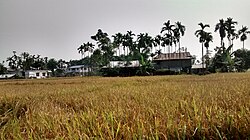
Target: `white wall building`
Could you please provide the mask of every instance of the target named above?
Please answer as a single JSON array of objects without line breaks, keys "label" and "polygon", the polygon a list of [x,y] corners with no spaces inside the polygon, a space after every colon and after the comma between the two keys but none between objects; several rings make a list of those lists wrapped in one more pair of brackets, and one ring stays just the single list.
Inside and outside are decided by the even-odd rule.
[{"label": "white wall building", "polygon": [[38,78],[36,79],[46,78],[50,77],[51,71],[49,70],[28,70],[26,71],[25,72],[25,78]]},{"label": "white wall building", "polygon": [[102,67],[105,68],[109,68],[107,67],[111,68],[113,68],[117,67],[115,68],[130,67],[140,67],[140,62],[137,60],[133,60],[135,61],[128,61],[130,62],[124,61],[110,61],[110,63],[106,66]]},{"label": "white wall building", "polygon": [[78,75],[87,75],[88,72],[91,71],[91,68],[87,67],[89,66],[83,65],[75,65],[77,66],[72,66],[68,67],[67,71],[65,71],[69,74]]}]

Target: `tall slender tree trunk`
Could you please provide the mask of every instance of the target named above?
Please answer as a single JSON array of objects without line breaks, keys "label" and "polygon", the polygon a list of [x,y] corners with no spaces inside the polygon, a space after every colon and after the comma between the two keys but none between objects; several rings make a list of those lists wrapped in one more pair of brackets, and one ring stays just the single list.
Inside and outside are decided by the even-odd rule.
[{"label": "tall slender tree trunk", "polygon": [[91,72],[90,67],[90,52],[88,50],[88,76],[90,76],[90,70]]},{"label": "tall slender tree trunk", "polygon": [[[82,51],[81,60],[83,62],[84,53]],[[84,76],[84,71],[83,73],[84,68],[82,68],[82,76]]]},{"label": "tall slender tree trunk", "polygon": [[120,53],[120,44],[118,48],[119,52],[119,58],[121,54]]},{"label": "tall slender tree trunk", "polygon": [[243,51],[244,49],[244,40],[243,42]]},{"label": "tall slender tree trunk", "polygon": [[175,43],[175,52],[176,54],[176,49],[177,45]]},{"label": "tall slender tree trunk", "polygon": [[[231,46],[232,44],[231,40],[232,39],[228,38],[229,44],[227,45]],[[232,54],[233,51],[233,47],[232,45],[231,52]]]},{"label": "tall slender tree trunk", "polygon": [[221,38],[221,46],[225,46],[223,44],[223,38]]},{"label": "tall slender tree trunk", "polygon": [[203,52],[204,44],[202,42],[202,71],[204,68],[204,61]]},{"label": "tall slender tree trunk", "polygon": [[209,64],[209,51],[207,46],[206,49],[206,71],[208,68],[207,67]]},{"label": "tall slender tree trunk", "polygon": [[180,57],[180,49],[181,51],[180,46],[180,40],[179,43],[179,59]]},{"label": "tall slender tree trunk", "polygon": [[[233,38],[231,41],[231,45],[234,45],[233,44]],[[231,50],[233,53],[233,46],[232,46],[232,50]]]}]

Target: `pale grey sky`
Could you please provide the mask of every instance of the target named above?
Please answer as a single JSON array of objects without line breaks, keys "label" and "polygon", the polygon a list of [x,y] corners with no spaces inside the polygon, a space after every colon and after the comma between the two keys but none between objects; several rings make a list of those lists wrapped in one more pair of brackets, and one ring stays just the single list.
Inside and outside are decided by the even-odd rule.
[{"label": "pale grey sky", "polygon": [[[198,39],[194,36],[194,32],[199,29],[198,22],[210,24],[211,28],[206,30],[212,32],[215,40],[211,45],[211,49],[219,45],[219,34],[213,32],[216,23],[222,18],[232,17],[240,23],[237,26],[238,29],[243,25],[250,27],[250,1],[248,0],[0,0],[0,62],[12,55],[12,51],[15,50],[19,53],[24,52],[28,52],[32,54],[40,54],[44,57],[47,56],[51,58],[70,60],[71,59],[81,59],[76,49],[84,42],[91,41],[90,36],[95,34],[99,28],[111,35],[120,32],[124,33],[128,30],[131,30],[137,34],[141,32],[146,32],[153,36],[159,34],[164,22],[169,19],[173,23],[180,20],[186,27],[186,31],[185,36],[181,39],[182,45],[188,48],[192,55],[201,56],[201,46],[198,42]],[[246,48],[250,49],[250,35],[249,39],[245,42]],[[237,40],[235,46],[236,49],[242,46],[241,42]]]}]

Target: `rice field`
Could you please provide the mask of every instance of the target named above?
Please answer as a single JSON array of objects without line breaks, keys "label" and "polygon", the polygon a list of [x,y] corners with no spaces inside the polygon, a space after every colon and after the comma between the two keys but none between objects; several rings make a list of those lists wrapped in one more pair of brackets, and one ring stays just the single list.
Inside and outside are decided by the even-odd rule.
[{"label": "rice field", "polygon": [[0,80],[0,139],[97,139],[173,139],[250,139],[250,73],[230,73],[228,74],[214,74],[203,76],[186,75],[168,76],[132,77],[89,77],[67,78],[56,78],[37,80]]}]

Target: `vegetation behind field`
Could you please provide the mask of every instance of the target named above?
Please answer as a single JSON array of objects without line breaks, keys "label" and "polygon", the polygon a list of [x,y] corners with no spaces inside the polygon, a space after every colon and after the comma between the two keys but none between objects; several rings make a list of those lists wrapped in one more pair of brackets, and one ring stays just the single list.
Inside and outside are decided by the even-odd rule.
[{"label": "vegetation behind field", "polygon": [[96,77],[36,80],[7,80],[0,81],[0,139],[90,139],[94,138],[103,139],[150,139],[183,139],[187,138],[192,139],[243,139],[250,138],[250,73],[239,73],[237,74],[215,74],[204,76],[194,76],[190,75],[174,76],[167,76],[114,78]]}]

